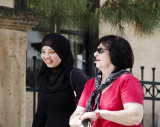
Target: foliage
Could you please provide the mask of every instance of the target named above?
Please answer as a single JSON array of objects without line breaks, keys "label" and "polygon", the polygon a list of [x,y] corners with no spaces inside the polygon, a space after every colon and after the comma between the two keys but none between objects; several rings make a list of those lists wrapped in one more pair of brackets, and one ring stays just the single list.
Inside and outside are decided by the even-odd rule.
[{"label": "foliage", "polygon": [[98,30],[99,24],[99,19],[101,19],[106,22],[110,23],[112,27],[118,29],[122,34],[124,31],[124,25],[127,24],[134,26],[135,30],[141,34],[148,35],[152,34],[155,31],[160,28],[160,1],[158,0],[106,0],[103,5],[99,7],[90,1],[88,0],[28,0],[28,5],[31,10],[37,13],[40,17],[44,19],[43,24],[49,27],[54,28],[55,26],[60,27],[66,26],[69,27],[73,27],[71,28],[77,27],[81,28],[86,31],[89,31],[93,33]]},{"label": "foliage", "polygon": [[[98,27],[98,19],[99,21],[98,15],[95,15],[94,12],[91,11],[91,4],[93,3],[86,1],[88,0],[29,0],[28,5],[30,9],[38,14],[39,14],[40,18],[44,19],[43,20],[43,25],[46,26],[53,28],[54,28],[56,24],[57,27],[61,27],[65,26],[74,28],[75,27],[83,28],[86,30],[96,31],[93,29]],[[93,25],[96,25],[96,27],[93,27]]]},{"label": "foliage", "polygon": [[149,35],[151,34],[160,27],[160,22],[159,24],[160,18],[160,1],[158,0],[115,0],[117,1],[111,0],[109,0],[105,2],[101,8],[101,10],[102,16],[105,21],[110,23],[113,26],[117,28],[123,33],[124,28],[123,25],[124,24],[130,24],[134,26],[135,30],[136,31],[142,34]]}]

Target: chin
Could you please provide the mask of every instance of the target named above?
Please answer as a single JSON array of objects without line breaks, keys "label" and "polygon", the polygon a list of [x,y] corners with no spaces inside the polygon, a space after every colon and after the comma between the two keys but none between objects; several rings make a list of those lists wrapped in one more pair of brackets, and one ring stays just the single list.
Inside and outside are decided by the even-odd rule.
[{"label": "chin", "polygon": [[47,65],[48,68],[54,68],[54,66],[52,65]]},{"label": "chin", "polygon": [[96,63],[96,68],[100,69],[99,68],[99,67]]}]

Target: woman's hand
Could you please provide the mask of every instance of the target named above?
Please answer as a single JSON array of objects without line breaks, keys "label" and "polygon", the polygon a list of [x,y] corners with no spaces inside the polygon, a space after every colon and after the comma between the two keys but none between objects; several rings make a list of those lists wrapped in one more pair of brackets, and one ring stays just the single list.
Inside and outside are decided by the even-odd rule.
[{"label": "woman's hand", "polygon": [[82,115],[81,120],[82,121],[86,119],[89,119],[92,124],[96,119],[97,121],[97,117],[95,112],[94,111],[92,112],[86,112]]},{"label": "woman's hand", "polygon": [[69,123],[70,127],[79,127],[81,124],[81,118],[84,112],[85,112],[85,108],[81,107],[82,106],[77,106],[77,107],[73,114],[71,115]]},{"label": "woman's hand", "polygon": [[81,124],[81,119],[82,113],[80,113],[80,114],[76,116],[72,119],[71,119],[69,123],[70,127],[79,127]]}]

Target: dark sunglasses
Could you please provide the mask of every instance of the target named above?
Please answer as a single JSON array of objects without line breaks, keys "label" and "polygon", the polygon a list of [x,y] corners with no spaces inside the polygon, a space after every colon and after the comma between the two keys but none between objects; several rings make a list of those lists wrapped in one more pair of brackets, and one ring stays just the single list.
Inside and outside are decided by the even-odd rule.
[{"label": "dark sunglasses", "polygon": [[102,54],[105,50],[109,50],[109,49],[97,48],[96,51],[100,54]]}]

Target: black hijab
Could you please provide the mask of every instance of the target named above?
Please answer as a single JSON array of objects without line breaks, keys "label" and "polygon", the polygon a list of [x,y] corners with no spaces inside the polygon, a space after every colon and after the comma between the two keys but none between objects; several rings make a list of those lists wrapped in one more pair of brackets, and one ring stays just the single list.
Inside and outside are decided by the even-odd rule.
[{"label": "black hijab", "polygon": [[49,33],[51,34],[47,34],[43,39],[41,44],[41,48],[44,46],[48,46],[50,47],[57,53],[61,60],[61,62],[57,67],[53,68],[48,68],[44,62],[43,60],[42,66],[39,73],[38,78],[38,86],[39,90],[44,92],[49,93],[55,92],[62,91],[70,87],[69,75],[71,70],[73,67],[74,61],[70,48],[69,42],[65,37],[60,34],[56,33]]}]

